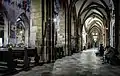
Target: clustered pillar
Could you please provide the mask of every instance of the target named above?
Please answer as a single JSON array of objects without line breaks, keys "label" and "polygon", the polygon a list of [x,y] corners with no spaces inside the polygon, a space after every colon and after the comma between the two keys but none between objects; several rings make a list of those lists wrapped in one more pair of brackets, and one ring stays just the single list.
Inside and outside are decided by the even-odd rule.
[{"label": "clustered pillar", "polygon": [[[119,23],[120,19],[119,16],[120,18],[120,11],[119,13],[120,7],[119,9],[120,5],[119,1],[120,2],[119,0],[116,0],[114,1],[115,5],[114,3],[115,7],[115,46],[116,50],[120,51],[118,50],[120,50],[119,47],[120,46],[119,41],[119,29],[120,21]],[[120,53],[120,52],[119,51],[119,53]]]},{"label": "clustered pillar", "polygon": [[54,30],[54,24],[53,20],[54,16],[54,0],[50,1],[52,0],[48,0],[47,2],[46,0],[46,26],[45,24],[46,28],[46,46],[47,60],[49,62],[51,62],[55,60],[55,56],[54,47],[54,32],[55,28]]}]

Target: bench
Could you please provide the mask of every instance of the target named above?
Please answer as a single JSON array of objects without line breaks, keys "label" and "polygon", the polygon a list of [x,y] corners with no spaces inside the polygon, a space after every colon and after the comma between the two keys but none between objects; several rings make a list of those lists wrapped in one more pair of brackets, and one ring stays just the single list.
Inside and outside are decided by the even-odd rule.
[{"label": "bench", "polygon": [[29,58],[34,57],[34,63],[35,65],[39,63],[39,57],[37,53],[37,48],[0,48],[0,74],[5,73],[3,74],[9,73],[16,72],[14,71],[21,70],[29,70],[30,68],[30,61],[31,59]]},{"label": "bench", "polygon": [[25,49],[23,48],[11,48],[12,50],[12,55],[14,59],[23,59],[24,57]]},{"label": "bench", "polygon": [[17,69],[15,69],[16,67],[16,65],[14,61],[12,60],[14,60],[12,56],[12,49],[10,48],[0,48],[0,71],[3,72],[1,71],[8,72],[9,72]]},{"label": "bench", "polygon": [[[14,61],[15,59],[16,64],[22,64],[20,63],[24,64],[23,67],[24,68],[29,68],[30,66],[31,57],[34,57],[35,65],[39,63],[39,57],[37,53],[37,48],[12,48],[12,54]],[[24,60],[22,62],[19,60]]]},{"label": "bench", "polygon": [[[24,48],[20,48],[16,47],[18,48],[11,48],[12,50],[12,56],[17,65],[17,69],[19,67],[25,68],[23,69],[28,68],[29,68],[30,61],[29,60],[29,59],[27,55],[27,50]],[[19,64],[23,64],[23,66],[18,66]],[[22,60],[22,61],[21,62],[21,60]]]},{"label": "bench", "polygon": [[26,48],[28,56],[29,57],[34,57],[35,64],[39,64],[40,57],[39,57],[37,52],[37,48],[36,47],[34,48]]}]

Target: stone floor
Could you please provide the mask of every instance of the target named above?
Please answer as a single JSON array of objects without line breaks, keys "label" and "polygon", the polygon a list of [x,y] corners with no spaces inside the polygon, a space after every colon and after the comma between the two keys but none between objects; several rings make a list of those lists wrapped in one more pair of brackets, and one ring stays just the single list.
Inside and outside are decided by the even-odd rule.
[{"label": "stone floor", "polygon": [[23,71],[15,75],[12,76],[120,76],[120,66],[112,66],[108,64],[102,64],[101,59],[100,61],[100,57],[96,57],[95,53],[97,50],[96,48],[92,48],[94,49],[85,50],[81,53],[76,53],[71,56],[67,56],[61,59],[59,59],[54,63],[49,64],[45,64],[42,66],[37,66],[33,68],[31,69],[33,70],[27,71],[28,72]]}]

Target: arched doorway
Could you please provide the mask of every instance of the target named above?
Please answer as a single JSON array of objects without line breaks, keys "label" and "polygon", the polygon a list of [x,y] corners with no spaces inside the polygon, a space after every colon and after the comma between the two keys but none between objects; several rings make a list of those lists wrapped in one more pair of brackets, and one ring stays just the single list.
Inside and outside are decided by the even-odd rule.
[{"label": "arched doorway", "polygon": [[8,43],[9,36],[8,33],[9,35],[8,29],[9,31],[8,26],[9,28],[9,23],[6,9],[5,8],[3,5],[0,5],[0,47],[6,46]]},{"label": "arched doorway", "polygon": [[20,17],[19,15],[15,23],[10,25],[10,42],[8,43],[15,45],[15,47],[24,47],[24,46],[28,47],[30,44],[30,29],[29,20],[25,14],[26,13],[22,13],[21,15],[20,13]]},{"label": "arched doorway", "polygon": [[20,47],[25,46],[25,29],[26,31],[24,23],[21,21],[17,21],[16,24],[16,44]]}]

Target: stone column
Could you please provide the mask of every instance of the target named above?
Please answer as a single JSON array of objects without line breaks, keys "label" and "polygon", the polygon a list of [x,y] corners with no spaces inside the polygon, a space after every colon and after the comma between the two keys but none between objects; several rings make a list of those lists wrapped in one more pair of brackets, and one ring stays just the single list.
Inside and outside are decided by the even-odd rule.
[{"label": "stone column", "polygon": [[41,21],[41,25],[42,29],[41,27],[42,33],[41,31],[42,35],[41,33],[42,39],[42,40],[40,52],[40,57],[41,61],[43,61],[44,63],[46,55],[44,54],[46,54],[45,51],[45,5],[46,1],[45,0],[41,0],[41,16],[42,14],[41,18],[42,16]]},{"label": "stone column", "polygon": [[4,24],[5,22],[4,29],[4,45],[5,47],[8,43],[9,34],[8,36],[9,29],[8,31],[9,23],[6,17],[5,16],[4,14]]},{"label": "stone column", "polygon": [[[119,36],[118,39],[119,37],[118,43],[119,41],[118,50],[120,54],[120,2],[119,0],[117,1],[119,1],[118,4],[119,5],[118,8],[117,13],[118,11],[119,15],[115,15],[119,18],[115,18],[118,19],[118,24],[119,24],[117,29],[119,29],[118,33],[119,31],[118,36]],[[117,31],[116,32],[117,34]]]},{"label": "stone column", "polygon": [[46,16],[47,23],[46,26],[46,41],[47,39],[46,44],[47,49],[46,50],[48,54],[48,62],[51,62],[53,58],[53,55],[54,51],[53,53],[54,49],[54,25],[53,21],[54,15],[54,0],[51,1],[49,0],[47,1],[46,2],[46,13],[47,11]]},{"label": "stone column", "polygon": [[80,23],[80,50],[82,51],[83,50],[83,46],[81,45],[83,45],[82,36],[82,28],[83,24]]},{"label": "stone column", "polygon": [[[32,16],[33,24],[32,26],[36,26],[37,27],[36,30],[36,37],[35,44],[37,47],[38,53],[40,56],[41,50],[40,49],[41,47],[40,46],[42,41],[41,36],[41,31],[42,19],[42,15],[41,11],[42,13],[41,5],[41,3],[42,5],[41,0],[37,0],[36,2],[36,0],[32,0],[32,12],[33,18]],[[38,6],[38,4],[39,4],[39,5]]]},{"label": "stone column", "polygon": [[107,14],[108,12],[108,16],[107,23],[106,24],[108,29],[106,30],[108,35],[107,36],[107,45],[110,45],[110,10],[108,10]]},{"label": "stone column", "polygon": [[68,30],[67,28],[68,36],[68,45],[67,43],[68,49],[68,55],[71,55],[71,18],[72,8],[69,4],[68,12],[68,16],[66,17],[68,17],[67,26]]},{"label": "stone column", "polygon": [[66,5],[65,8],[65,56],[67,54],[66,50],[67,52],[67,4],[64,5]]},{"label": "stone column", "polygon": [[110,44],[109,41],[110,40],[109,33],[110,35],[109,28],[110,30],[109,24],[109,20],[107,20],[106,23],[106,45],[108,46]]},{"label": "stone column", "polygon": [[120,1],[118,0],[116,0],[115,9],[115,44],[116,48],[120,54]]},{"label": "stone column", "polygon": [[55,48],[54,50],[55,46],[54,47],[55,43],[55,33],[56,35],[55,30],[55,23],[53,22],[55,14],[54,16],[54,0],[52,0],[51,6],[52,4],[51,8],[52,6],[52,32],[51,30],[52,34],[52,42],[51,40],[52,45],[51,43],[52,47],[51,49],[52,51],[52,62],[56,61],[55,60],[55,54],[56,56],[55,52]]},{"label": "stone column", "polygon": [[76,50],[75,48],[75,52],[78,52],[79,48],[79,32],[78,34],[79,30],[79,21],[78,21],[77,25],[75,21],[75,27],[76,25],[75,29],[76,28],[75,32],[76,30],[75,35],[76,38],[75,39],[75,44],[76,42],[75,46]]},{"label": "stone column", "polygon": [[120,1],[119,0],[115,0],[114,2],[115,8],[115,45],[116,51],[117,49],[120,53],[119,49],[120,51],[119,46],[120,48],[120,43],[119,40],[120,42],[119,38],[120,40],[119,36],[120,32],[119,31],[120,21],[120,17],[119,19],[120,15],[120,11],[119,13],[120,7]]},{"label": "stone column", "polygon": [[29,36],[29,26],[26,30],[25,28],[25,46],[27,46],[28,48]]},{"label": "stone column", "polygon": [[104,18],[103,23],[103,27],[104,25],[103,29],[104,27],[103,32],[103,41],[104,39],[103,43],[105,47],[107,43],[105,42],[107,41],[106,37],[107,39],[106,34],[106,20]]},{"label": "stone column", "polygon": [[68,13],[68,21],[67,26],[68,30],[67,28],[68,36],[68,44],[67,42],[68,50],[68,55],[70,55],[70,10]]}]

